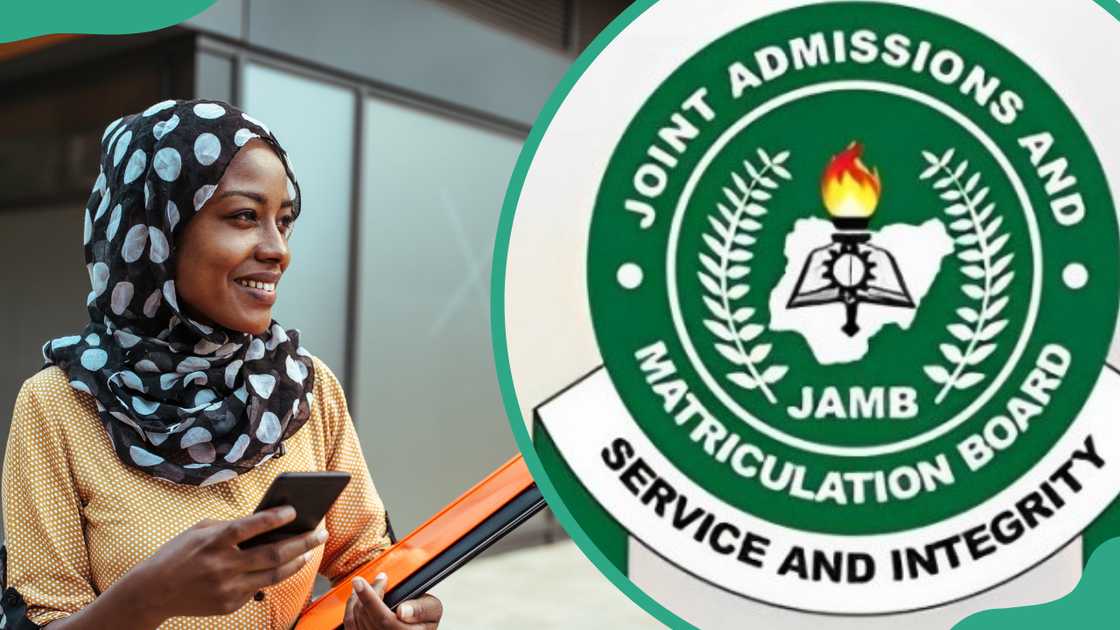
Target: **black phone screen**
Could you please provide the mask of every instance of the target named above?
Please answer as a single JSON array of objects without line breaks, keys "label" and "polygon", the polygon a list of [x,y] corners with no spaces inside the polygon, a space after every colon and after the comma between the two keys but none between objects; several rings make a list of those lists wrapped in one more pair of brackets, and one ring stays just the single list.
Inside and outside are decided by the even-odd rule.
[{"label": "black phone screen", "polygon": [[313,530],[324,517],[350,480],[350,474],[344,472],[329,471],[325,472],[284,472],[277,476],[263,497],[255,512],[284,505],[291,505],[297,512],[295,520],[279,528],[265,532],[240,543],[238,547],[245,549],[281,540]]}]

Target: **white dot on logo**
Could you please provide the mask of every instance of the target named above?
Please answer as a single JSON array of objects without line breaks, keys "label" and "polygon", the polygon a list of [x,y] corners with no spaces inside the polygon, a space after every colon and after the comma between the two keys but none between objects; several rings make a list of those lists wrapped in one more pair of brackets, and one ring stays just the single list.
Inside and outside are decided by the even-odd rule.
[{"label": "white dot on logo", "polygon": [[1088,271],[1084,265],[1080,263],[1069,263],[1063,270],[1062,277],[1065,284],[1071,289],[1078,290],[1082,288],[1087,284],[1089,277]]},{"label": "white dot on logo", "polygon": [[632,263],[625,263],[619,267],[617,274],[617,282],[624,288],[631,290],[635,289],[640,286],[644,278],[643,270],[636,264]]}]

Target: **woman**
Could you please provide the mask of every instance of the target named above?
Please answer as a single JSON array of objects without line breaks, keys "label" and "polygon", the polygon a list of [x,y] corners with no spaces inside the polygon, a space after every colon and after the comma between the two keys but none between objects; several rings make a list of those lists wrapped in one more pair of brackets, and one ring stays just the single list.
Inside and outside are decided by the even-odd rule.
[{"label": "woman", "polygon": [[[291,259],[287,243],[301,210],[299,188],[282,147],[264,124],[222,102],[166,101],[110,124],[102,138],[102,166],[85,213],[84,246],[93,290],[86,300],[91,321],[80,334],[49,341],[42,350],[48,366],[25,383],[17,400],[3,471],[3,510],[8,552],[7,581],[10,589],[3,603],[9,613],[25,602],[27,621],[57,628],[288,628],[309,600],[316,571],[338,582],[389,545],[385,513],[362,456],[340,385],[329,369],[300,345],[298,330],[286,330],[270,318],[278,284]],[[273,478],[288,470],[340,470],[353,478],[317,531],[243,551],[236,543],[291,521],[295,513],[287,507],[251,514]],[[345,628],[435,628],[442,614],[441,603],[429,594],[401,605],[395,615],[383,603],[384,578],[370,585],[355,577]]]}]

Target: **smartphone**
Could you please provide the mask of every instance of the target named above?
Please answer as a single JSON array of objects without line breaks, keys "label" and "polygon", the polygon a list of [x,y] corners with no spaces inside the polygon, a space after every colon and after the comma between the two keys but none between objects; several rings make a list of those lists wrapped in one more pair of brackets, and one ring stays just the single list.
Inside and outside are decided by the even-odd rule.
[{"label": "smartphone", "polygon": [[350,473],[331,471],[323,472],[285,472],[277,475],[254,512],[290,504],[296,511],[296,519],[276,529],[265,532],[239,543],[239,548],[244,549],[281,540],[313,530],[324,517],[351,479]]}]

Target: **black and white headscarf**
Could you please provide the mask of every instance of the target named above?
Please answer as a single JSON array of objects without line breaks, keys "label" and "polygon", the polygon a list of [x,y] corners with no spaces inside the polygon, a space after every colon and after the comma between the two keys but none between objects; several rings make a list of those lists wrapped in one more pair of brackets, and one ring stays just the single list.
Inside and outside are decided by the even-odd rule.
[{"label": "black and white headscarf", "polygon": [[65,370],[73,387],[94,396],[102,423],[121,462],[159,478],[179,484],[206,485],[231,479],[269,460],[309,418],[315,374],[309,353],[299,345],[299,330],[286,331],[273,320],[268,331],[258,336],[194,321],[180,309],[174,282],[176,236],[208,200],[235,154],[252,138],[261,138],[280,156],[289,177],[288,188],[298,217],[299,189],[285,153],[266,125],[223,102],[168,100],[109,124],[102,137],[101,168],[85,211],[84,248],[92,289],[87,299],[90,321],[81,334],[53,339],[43,346],[44,360]]}]

